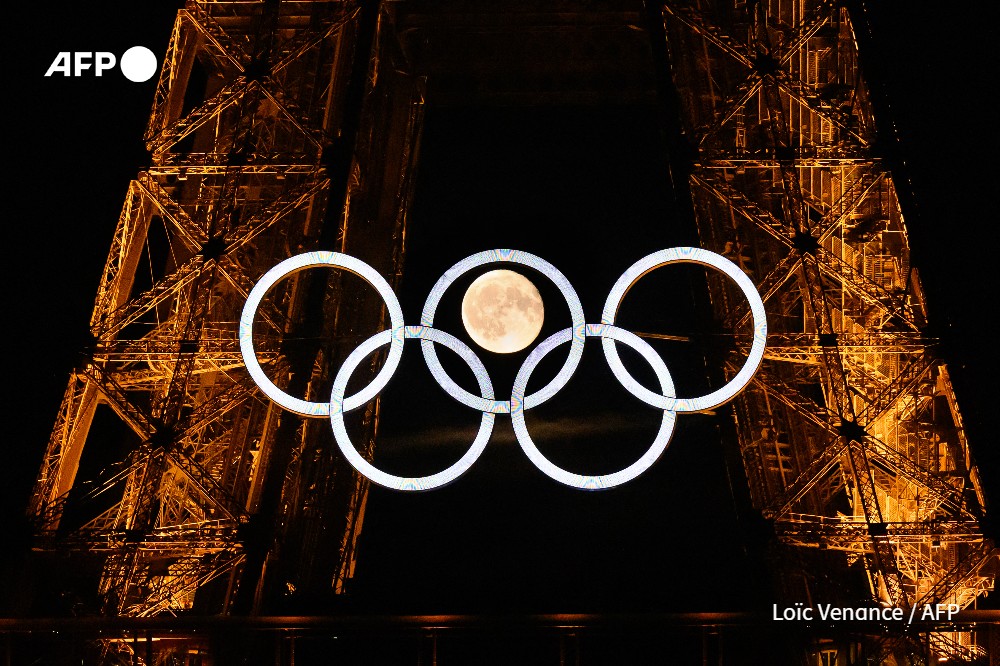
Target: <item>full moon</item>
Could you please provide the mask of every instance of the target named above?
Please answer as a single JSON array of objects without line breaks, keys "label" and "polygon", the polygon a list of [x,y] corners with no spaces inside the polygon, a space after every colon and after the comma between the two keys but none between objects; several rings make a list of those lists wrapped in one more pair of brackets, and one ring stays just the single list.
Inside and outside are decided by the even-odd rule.
[{"label": "full moon", "polygon": [[469,287],[464,296],[462,304],[462,319],[467,332],[475,342],[486,350],[497,353],[511,353],[519,351],[531,344],[541,330],[544,312],[541,296],[532,282],[520,274],[509,270],[492,270],[478,277]]}]

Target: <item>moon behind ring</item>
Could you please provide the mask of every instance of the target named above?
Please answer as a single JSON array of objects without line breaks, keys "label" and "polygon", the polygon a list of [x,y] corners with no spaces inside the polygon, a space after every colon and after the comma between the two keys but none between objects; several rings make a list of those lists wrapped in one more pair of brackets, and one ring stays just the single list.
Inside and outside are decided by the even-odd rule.
[{"label": "moon behind ring", "polygon": [[534,341],[541,329],[544,316],[542,299],[536,287],[529,279],[514,271],[501,269],[487,272],[477,278],[467,289],[462,301],[462,320],[468,334],[481,347],[495,353],[512,353],[523,350]]}]

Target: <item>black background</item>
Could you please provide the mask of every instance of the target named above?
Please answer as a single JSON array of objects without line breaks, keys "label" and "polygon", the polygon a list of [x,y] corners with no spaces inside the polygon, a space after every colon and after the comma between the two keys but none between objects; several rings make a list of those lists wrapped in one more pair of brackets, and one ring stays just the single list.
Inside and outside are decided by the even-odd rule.
[{"label": "black background", "polygon": [[[59,51],[112,51],[118,55],[137,43],[163,55],[178,3],[101,2],[15,16],[9,25],[6,62],[8,125],[5,260],[6,396],[4,406],[6,464],[2,515],[23,531],[22,515],[68,375],[84,343],[95,290],[128,183],[149,160],[141,140],[156,83],[133,84],[113,70],[100,79],[42,76]],[[728,526],[708,524],[687,510],[699,502],[728,501],[724,475],[718,468],[698,488],[689,483],[665,495],[649,496],[651,484],[678,483],[695,464],[681,425],[670,451],[644,482],[618,492],[571,499],[515,456],[514,445],[491,447],[492,467],[505,471],[486,477],[474,470],[463,493],[423,497],[404,507],[399,497],[374,491],[364,548],[358,586],[378,597],[398,588],[419,596],[442,584],[457,592],[451,601],[458,606],[516,585],[525,595],[574,601],[574,610],[585,610],[591,590],[568,589],[583,580],[606,592],[638,582],[636,571],[656,571],[657,552],[625,539],[662,526],[650,511],[673,516],[674,535],[659,535],[656,544],[684,543],[676,557],[700,559],[706,568],[728,572],[716,585],[723,596],[738,600],[745,572],[726,568]],[[862,65],[876,93],[886,100],[879,123],[899,138],[878,147],[895,163],[894,179],[903,196],[912,252],[928,295],[932,335],[941,338],[941,355],[949,364],[971,443],[990,497],[1000,502],[1000,455],[986,426],[996,366],[988,313],[996,297],[994,212],[987,205],[996,190],[989,157],[996,152],[990,96],[996,56],[988,52],[988,23],[929,3],[885,2],[870,14],[874,48],[862,53]],[[612,224],[563,229],[549,221],[544,240],[528,233],[540,219],[613,219],[614,210],[574,209],[572,203],[555,209],[545,197],[512,203],[496,190],[483,190],[484,205],[468,214],[482,225],[467,245],[457,241],[438,256],[427,251],[427,276],[471,252],[492,245],[486,237],[506,221],[505,237],[541,246],[533,250],[563,267],[582,296],[592,319],[610,282],[637,254]],[[622,168],[615,151],[641,145],[642,117],[629,128],[584,112],[519,120],[508,113],[493,137],[476,139],[476,127],[491,119],[467,114],[463,119],[428,113],[428,133],[449,126],[472,147],[523,140],[551,161],[529,167],[524,176],[537,179],[584,156],[604,163],[603,176],[642,179],[662,157],[652,148],[632,167]],[[431,517],[450,501],[467,501],[474,486],[481,499],[466,511],[484,510],[482,532],[457,535],[432,519],[418,537],[395,542],[375,509],[401,523]],[[661,568],[646,591],[636,588],[633,601],[662,607],[664,600],[643,597],[676,584],[676,599],[701,599],[678,610],[713,608],[713,597],[694,589],[705,582]],[[456,210],[464,204],[445,200],[444,173],[422,173],[414,220],[437,211],[426,202]],[[560,534],[577,534],[575,544],[539,533],[529,506],[517,501],[518,495],[544,501],[546,514],[567,518]],[[574,571],[576,553],[591,544],[608,558],[619,552],[614,569]],[[603,131],[604,155],[574,154],[566,137],[588,131]],[[406,313],[416,313],[426,289],[415,276],[401,288]],[[582,256],[589,251],[608,256],[607,275],[590,273]],[[652,196],[636,210],[618,212],[638,219],[667,205]],[[490,582],[481,568],[486,563],[521,559]],[[414,226],[413,248],[441,244]],[[455,211],[441,229],[468,232]],[[557,231],[573,238],[570,253],[556,248]],[[545,578],[545,572],[566,568],[566,586]],[[456,146],[441,143],[439,162],[453,161]],[[648,184],[620,181],[615,187],[649,189]],[[560,177],[551,175],[546,190],[560,187]],[[610,533],[587,532],[596,524],[612,529]],[[623,514],[630,528],[614,532]],[[415,248],[411,261],[423,261]]]}]

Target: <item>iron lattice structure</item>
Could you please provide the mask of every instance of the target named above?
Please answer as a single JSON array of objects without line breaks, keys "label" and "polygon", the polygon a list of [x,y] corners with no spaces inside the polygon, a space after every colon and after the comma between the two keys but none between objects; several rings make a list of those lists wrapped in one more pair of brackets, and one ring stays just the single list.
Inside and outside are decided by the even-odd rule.
[{"label": "iron lattice structure", "polygon": [[[279,260],[321,245],[360,257],[392,279],[400,270],[412,151],[421,116],[419,87],[391,67],[393,55],[379,35],[384,17],[349,2],[189,2],[176,18],[145,137],[152,164],[130,184],[99,287],[90,325],[94,343],[85,360],[70,378],[31,501],[30,512],[37,527],[37,549],[101,553],[100,612],[141,618],[196,608],[200,613],[260,612],[269,608],[277,586],[340,590],[353,573],[355,541],[361,528],[367,487],[360,477],[322,453],[333,445],[328,425],[289,417],[263,399],[243,369],[236,333],[241,310],[254,281]],[[325,378],[328,356],[350,348],[381,327],[381,307],[343,291],[342,275],[297,275],[275,288],[259,321],[259,357],[279,383],[307,394]],[[76,483],[84,450],[119,448],[122,439],[131,443],[123,459],[110,461],[94,481]],[[378,422],[376,402],[361,417],[369,446]]]},{"label": "iron lattice structure", "polygon": [[[767,357],[754,383],[735,403],[738,439],[754,505],[773,525],[778,541],[793,547],[843,552],[839,558],[816,552],[802,569],[783,568],[784,598],[807,602],[817,568],[864,568],[873,600],[905,608],[950,602],[966,608],[992,587],[996,549],[979,527],[986,508],[978,472],[972,461],[948,373],[923,334],[926,312],[917,269],[911,266],[907,235],[893,178],[875,150],[876,132],[869,90],[859,71],[857,41],[847,9],[841,3],[818,0],[667,2],[662,13],[684,136],[696,152],[688,182],[702,245],[737,262],[754,280],[766,303],[770,330]],[[973,660],[984,655],[968,633],[930,633],[931,648],[942,657]],[[710,283],[712,298],[728,329],[739,332],[749,321],[748,307],[722,284]]]},{"label": "iron lattice structure", "polygon": [[[328,425],[282,412],[260,396],[242,367],[237,340],[239,313],[253,283],[278,261],[313,248],[340,250],[366,261],[395,283],[402,269],[406,219],[422,119],[424,78],[435,81],[438,102],[469,94],[469,80],[484,103],[648,103],[660,96],[677,102],[674,164],[687,161],[688,172],[674,182],[689,195],[703,247],[730,257],[750,275],[766,302],[771,333],[766,360],[752,387],[735,403],[735,428],[754,506],[773,523],[783,597],[802,601],[828,578],[867,580],[871,599],[902,607],[949,602],[965,607],[993,586],[994,547],[979,527],[986,505],[945,366],[936,360],[923,334],[925,310],[892,177],[872,147],[876,136],[869,92],[858,70],[856,41],[847,9],[829,0],[677,1],[665,5],[581,8],[557,1],[544,10],[520,5],[508,15],[463,4],[191,1],[177,16],[146,135],[152,163],[130,185],[91,316],[92,348],[70,379],[30,504],[38,550],[79,550],[101,555],[100,606],[105,614],[144,617],[194,610],[199,613],[269,612],[284,589],[341,591],[352,575],[368,486],[335,455]],[[344,276],[311,271],[288,278],[263,304],[256,346],[269,375],[291,393],[319,401],[334,363],[384,324],[381,306],[345,287]],[[515,33],[547,54],[540,25],[572,46],[561,62],[530,63],[530,54],[506,59],[450,59],[448,48],[474,42],[509,41]],[[750,315],[740,297],[722,282],[708,282],[713,306],[730,332],[744,331]],[[84,452],[124,438],[132,444],[91,482],[76,481]],[[983,655],[968,633],[932,632],[927,638],[938,655],[969,661]],[[359,419],[368,447],[373,447],[379,414],[376,400]],[[913,651],[905,639],[892,639],[875,649],[904,656]],[[592,46],[610,38],[622,46],[607,58]]]}]

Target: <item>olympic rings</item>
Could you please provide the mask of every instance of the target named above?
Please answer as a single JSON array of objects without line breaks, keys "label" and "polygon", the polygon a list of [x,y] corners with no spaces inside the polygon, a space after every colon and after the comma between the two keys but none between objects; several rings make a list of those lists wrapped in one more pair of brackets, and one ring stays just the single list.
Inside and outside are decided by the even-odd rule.
[{"label": "olympic rings", "polygon": [[[421,318],[422,326],[431,327],[437,307],[447,288],[459,277],[470,270],[485,264],[509,262],[527,266],[540,272],[547,277],[557,286],[569,307],[574,335],[566,362],[553,380],[539,391],[526,397],[527,408],[534,407],[546,401],[564,386],[575,371],[582,357],[585,321],[580,299],[565,276],[548,262],[532,254],[511,250],[495,250],[478,253],[460,261],[446,272],[431,290],[424,307]],[[489,410],[498,413],[507,413],[511,411],[510,401],[488,405],[476,398],[460,387],[449,377],[441,365],[431,341],[425,339],[420,343],[425,360],[432,374],[446,392],[461,403],[478,410]]]},{"label": "olympic rings", "polygon": [[[344,423],[345,403],[343,395],[350,377],[361,361],[377,348],[390,343],[393,338],[392,331],[386,330],[371,337],[360,345],[348,356],[335,378],[332,390],[330,416],[333,430],[338,446],[351,465],[361,473],[379,485],[398,490],[429,490],[453,481],[470,468],[484,450],[492,433],[495,416],[491,411],[484,410],[479,430],[470,449],[454,464],[441,472],[425,477],[409,478],[392,475],[376,468],[359,454],[351,442]],[[405,327],[405,338],[419,338],[425,341],[443,344],[457,353],[472,368],[484,398],[492,400],[493,390],[486,368],[472,350],[460,340],[442,331],[422,326]]]},{"label": "olympic rings", "polygon": [[[266,273],[250,292],[242,312],[239,327],[239,339],[241,354],[248,372],[255,382],[270,399],[287,410],[308,417],[323,417],[329,415],[331,406],[327,403],[316,403],[294,398],[277,387],[266,375],[257,360],[253,344],[253,323],[255,314],[265,294],[281,279],[311,267],[327,266],[344,268],[365,280],[375,288],[386,304],[393,333],[403,329],[403,316],[401,307],[392,289],[383,277],[368,264],[351,256],[334,252],[318,251],[297,255],[281,262]],[[385,365],[370,384],[345,402],[345,408],[350,411],[368,402],[384,388],[399,364],[402,353],[403,337],[394,333]]]},{"label": "olympic rings", "polygon": [[[528,432],[524,416],[527,405],[513,410],[511,416],[516,437],[526,455],[542,472],[559,482],[572,487],[591,490],[611,488],[634,479],[655,463],[668,446],[675,425],[676,413],[670,410],[664,410],[660,428],[651,445],[643,456],[633,464],[613,474],[588,476],[572,473],[553,464],[537,449]],[[631,332],[608,324],[586,326],[586,337],[601,337],[605,341],[616,340],[627,344],[640,353],[652,366],[665,396],[674,397],[674,386],[670,375],[663,361],[646,342]],[[515,379],[512,393],[511,404],[521,405],[519,397],[524,395],[524,390],[531,373],[540,361],[549,351],[571,339],[571,329],[565,329],[554,334],[538,345],[524,362]]]},{"label": "olympic rings", "polygon": [[654,269],[672,263],[694,263],[718,269],[734,281],[740,288],[750,305],[754,329],[754,337],[747,360],[737,375],[723,387],[707,395],[698,398],[680,399],[670,396],[653,394],[636,382],[622,364],[611,338],[605,337],[602,342],[605,355],[614,374],[628,391],[641,400],[657,408],[681,412],[697,412],[710,410],[729,401],[745,388],[756,372],[762,360],[766,345],[767,325],[763,301],[750,279],[734,264],[723,256],[699,248],[677,247],[655,252],[639,260],[623,273],[610,292],[602,316],[602,323],[614,324],[617,311],[626,292],[644,275]]},{"label": "olympic rings", "polygon": [[[496,414],[510,413],[515,434],[524,453],[539,470],[560,483],[584,490],[608,489],[634,479],[652,466],[667,448],[675,426],[677,412],[707,411],[727,402],[744,389],[760,366],[766,344],[767,325],[763,302],[750,280],[737,266],[720,255],[699,248],[679,247],[657,251],[636,262],[618,279],[609,294],[599,324],[586,324],[580,299],[564,275],[548,262],[529,253],[503,249],[481,252],[458,262],[437,281],[425,303],[419,326],[404,326],[401,306],[388,283],[371,266],[355,258],[337,252],[310,252],[287,259],[268,271],[252,289],[240,317],[239,344],[248,373],[266,395],[283,408],[307,417],[329,417],[337,444],[351,466],[376,484],[402,491],[430,490],[451,482],[467,471],[482,454],[492,433]],[[708,395],[692,398],[676,398],[672,377],[663,361],[643,339],[615,325],[615,316],[627,291],[647,272],[671,263],[694,263],[719,270],[736,283],[750,304],[755,334],[746,362],[734,378]],[[370,283],[385,302],[391,326],[367,339],[350,354],[336,374],[329,404],[304,401],[283,392],[266,376],[256,358],[253,342],[253,321],[264,295],[281,279],[304,269],[322,266],[344,268]],[[601,475],[579,475],[553,465],[537,448],[529,435],[523,412],[544,403],[566,385],[580,363],[586,337],[601,337],[604,354],[617,380],[638,399],[664,412],[660,427],[650,447],[637,461],[617,472]],[[422,477],[401,477],[381,471],[364,458],[352,444],[344,423],[344,414],[367,403],[384,388],[400,363],[405,339],[419,339],[426,364],[439,385],[457,401],[483,413],[479,429],[468,451],[456,462],[441,472]],[[509,401],[496,400],[488,371],[474,351],[456,337],[432,327],[436,310],[447,288],[460,276],[481,265],[506,262],[527,266],[547,276],[561,292],[570,312],[571,325],[546,338],[530,353],[517,374]],[[441,364],[433,344],[442,344],[458,354],[473,370],[481,395],[475,396],[453,381]],[[528,379],[542,358],[558,346],[570,342],[570,348],[562,368],[548,384],[533,394],[525,395]],[[624,367],[617,352],[616,341],[632,347],[651,365],[661,389],[658,394],[640,385]],[[352,396],[344,396],[349,378],[365,358],[384,345],[390,345],[385,364],[370,383]]]}]

